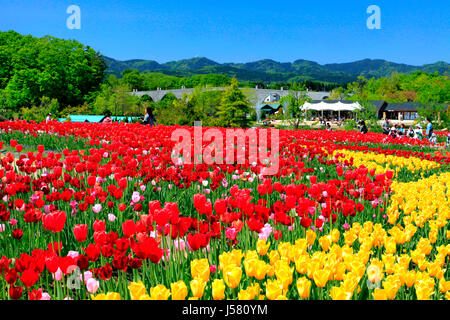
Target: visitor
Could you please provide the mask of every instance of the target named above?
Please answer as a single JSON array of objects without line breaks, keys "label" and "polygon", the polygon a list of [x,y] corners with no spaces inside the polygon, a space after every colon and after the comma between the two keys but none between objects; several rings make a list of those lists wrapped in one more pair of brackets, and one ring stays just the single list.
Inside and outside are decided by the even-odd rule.
[{"label": "visitor", "polygon": [[146,109],[146,113],[144,117],[143,124],[146,125],[150,125],[151,127],[155,126],[156,120],[152,110],[152,108],[148,107]]},{"label": "visitor", "polygon": [[100,123],[109,124],[113,123],[112,122],[111,116],[111,112],[108,110],[105,112],[105,116],[101,119]]},{"label": "visitor", "polygon": [[326,126],[326,130],[328,131],[332,131],[332,129],[330,123],[327,123]]},{"label": "visitor", "polygon": [[46,119],[46,123],[50,122],[52,119],[51,120],[52,114],[53,113],[48,113]]},{"label": "visitor", "polygon": [[447,138],[446,145],[447,148],[450,148],[450,130],[447,134]]},{"label": "visitor", "polygon": [[384,118],[383,125],[382,123],[383,134],[388,135],[390,130],[389,120],[388,122],[387,118]]},{"label": "visitor", "polygon": [[361,133],[366,134],[368,133],[368,129],[366,125],[365,121],[361,121],[360,123],[361,127],[360,131]]},{"label": "visitor", "polygon": [[417,124],[416,127],[415,132],[415,136],[413,137],[419,140],[422,140],[423,139],[423,135],[422,128],[420,124]]},{"label": "visitor", "polygon": [[401,124],[398,130],[398,133],[400,137],[406,136],[406,132],[404,124]]},{"label": "visitor", "polygon": [[427,118],[427,124],[426,135],[429,140],[431,140],[431,139],[433,132],[433,126],[430,118]]},{"label": "visitor", "polygon": [[429,139],[430,143],[435,144],[437,143],[437,137],[435,133],[434,134],[434,131]]},{"label": "visitor", "polygon": [[392,138],[396,138],[398,135],[397,127],[394,124],[390,130],[389,134]]},{"label": "visitor", "polygon": [[410,126],[408,130],[407,135],[408,137],[413,138],[415,137],[415,133],[412,126]]}]

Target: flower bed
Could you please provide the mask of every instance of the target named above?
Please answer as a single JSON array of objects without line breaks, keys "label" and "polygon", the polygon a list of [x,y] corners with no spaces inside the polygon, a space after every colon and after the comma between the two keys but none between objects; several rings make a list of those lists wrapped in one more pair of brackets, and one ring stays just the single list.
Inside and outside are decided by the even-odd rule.
[{"label": "flower bed", "polygon": [[[449,157],[443,154],[430,155],[406,149],[430,145],[407,138],[393,139],[382,135],[320,131],[279,131],[279,152],[280,170],[273,176],[264,176],[266,164],[260,162],[223,164],[174,164],[171,157],[175,144],[170,137],[176,129],[195,130],[187,127],[148,127],[137,124],[1,123],[0,148],[9,150],[0,160],[0,280],[0,299],[244,299],[449,299],[449,272],[446,268],[450,252],[448,224],[449,214]],[[372,143],[385,145],[387,149],[366,147]],[[389,148],[401,144],[404,151],[396,152]],[[34,146],[31,151],[23,152],[23,145]]]}]

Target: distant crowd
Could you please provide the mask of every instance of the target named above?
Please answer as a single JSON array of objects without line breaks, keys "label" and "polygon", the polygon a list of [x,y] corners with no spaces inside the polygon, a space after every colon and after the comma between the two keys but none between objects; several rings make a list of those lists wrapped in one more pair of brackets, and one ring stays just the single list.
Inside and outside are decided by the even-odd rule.
[{"label": "distant crowd", "polygon": [[388,120],[384,119],[382,126],[383,134],[391,136],[395,138],[400,137],[408,137],[421,140],[428,139],[432,143],[437,144],[437,137],[434,131],[432,121],[428,117],[427,121],[427,125],[425,135],[422,127],[419,123],[414,126],[409,126],[408,128],[403,124],[398,125],[398,124],[391,126]]}]

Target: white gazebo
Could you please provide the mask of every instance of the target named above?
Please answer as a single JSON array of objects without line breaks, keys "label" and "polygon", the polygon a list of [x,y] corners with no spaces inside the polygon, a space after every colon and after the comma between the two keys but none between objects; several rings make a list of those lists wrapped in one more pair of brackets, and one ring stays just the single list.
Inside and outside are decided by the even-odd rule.
[{"label": "white gazebo", "polygon": [[326,111],[331,111],[338,112],[339,114],[339,119],[340,117],[340,112],[343,111],[347,111],[354,112],[361,109],[361,105],[357,102],[349,103],[343,103],[340,101],[332,103],[327,103],[323,101],[322,101],[318,103],[310,103],[308,102],[304,104],[302,109],[305,111],[309,110],[320,111],[322,112],[322,118],[323,116],[323,112]]}]

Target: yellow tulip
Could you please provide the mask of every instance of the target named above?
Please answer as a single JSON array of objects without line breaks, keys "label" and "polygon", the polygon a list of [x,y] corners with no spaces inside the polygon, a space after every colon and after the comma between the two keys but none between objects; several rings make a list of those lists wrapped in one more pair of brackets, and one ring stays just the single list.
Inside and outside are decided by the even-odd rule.
[{"label": "yellow tulip", "polygon": [[316,239],[317,235],[313,230],[309,229],[308,229],[306,233],[306,239],[309,246],[312,246],[314,243]]},{"label": "yellow tulip", "polygon": [[304,274],[308,271],[307,270],[309,259],[309,257],[307,256],[300,256],[295,262],[296,269],[298,273],[303,274]]},{"label": "yellow tulip", "polygon": [[200,298],[203,296],[204,291],[206,284],[207,283],[202,280],[203,279],[197,278],[190,281],[190,286],[193,297]]},{"label": "yellow tulip", "polygon": [[331,291],[330,292],[330,296],[332,299],[333,300],[349,300],[352,298],[353,294],[353,292],[351,291],[347,291],[344,289],[340,287],[332,287]]},{"label": "yellow tulip", "polygon": [[340,239],[340,231],[337,229],[333,229],[331,232],[331,240],[333,243],[337,243]]},{"label": "yellow tulip", "polygon": [[434,293],[434,288],[430,288],[429,286],[419,286],[415,288],[416,290],[416,295],[418,300],[431,300],[431,295],[435,294]]},{"label": "yellow tulip", "polygon": [[252,300],[256,298],[259,294],[261,290],[261,289],[258,283],[255,283],[247,288],[247,291],[252,294],[253,297]]},{"label": "yellow tulip", "polygon": [[267,299],[271,300],[275,300],[276,299],[281,295],[283,294],[283,285],[277,280],[272,280],[268,279],[266,283],[266,295]]},{"label": "yellow tulip", "polygon": [[139,299],[142,295],[146,294],[146,289],[142,281],[138,281],[140,282],[132,282],[130,286],[128,287],[131,297],[132,300],[139,300]]},{"label": "yellow tulip", "polygon": [[297,279],[297,290],[299,294],[299,295],[302,299],[306,299],[309,297],[310,293],[311,285],[311,281],[305,277],[304,277]]},{"label": "yellow tulip", "polygon": [[439,282],[439,289],[441,293],[445,293],[449,291],[450,289],[450,281],[447,281],[443,278],[441,278]]},{"label": "yellow tulip", "polygon": [[225,285],[223,280],[221,279],[215,279],[212,284],[212,295],[214,300],[221,300],[225,299]]},{"label": "yellow tulip", "polygon": [[329,279],[330,275],[330,272],[331,271],[322,269],[323,270],[318,270],[314,271],[313,276],[314,281],[317,287],[324,288],[327,283]]},{"label": "yellow tulip", "polygon": [[249,300],[253,300],[255,296],[254,296],[252,292],[251,292],[246,289],[247,290],[240,290],[240,292],[238,294],[238,300],[244,300],[248,301]]},{"label": "yellow tulip", "polygon": [[275,273],[275,270],[273,266],[269,264],[266,264],[266,272],[268,277],[273,277]]},{"label": "yellow tulip", "polygon": [[266,268],[266,264],[264,261],[260,260],[259,259],[256,263],[255,268],[255,273],[254,277],[258,280],[262,280],[265,278],[267,269]]},{"label": "yellow tulip", "polygon": [[185,283],[181,280],[177,282],[171,284],[171,292],[172,300],[185,300],[188,294],[188,289]]},{"label": "yellow tulip", "polygon": [[152,300],[168,300],[168,299],[170,295],[171,294],[169,289],[167,289],[164,285],[160,284],[150,289],[150,296]]},{"label": "yellow tulip", "polygon": [[408,288],[411,288],[414,284],[416,280],[416,274],[414,270],[410,270],[412,271],[408,271],[405,275],[405,283]]},{"label": "yellow tulip", "polygon": [[210,273],[210,267],[209,263],[207,259],[203,259],[199,260],[196,259],[191,262],[191,272],[192,278],[199,278],[203,280],[204,282],[208,282],[209,281]]},{"label": "yellow tulip", "polygon": [[272,251],[270,251],[269,254],[270,264],[272,265],[276,264],[274,263],[280,259],[280,255],[278,251],[274,250]]},{"label": "yellow tulip", "polygon": [[257,242],[257,246],[256,246],[258,254],[262,256],[266,255],[270,246],[270,241],[268,244],[265,239],[259,239]]},{"label": "yellow tulip", "polygon": [[121,300],[121,297],[119,293],[113,292],[108,292],[106,295],[102,293],[95,296],[91,295],[91,299],[94,300]]},{"label": "yellow tulip", "polygon": [[384,289],[382,289],[376,288],[373,293],[374,300],[387,300],[387,295]]},{"label": "yellow tulip", "polygon": [[285,289],[286,291],[291,283],[292,283],[293,279],[293,269],[290,269],[288,265],[286,265],[282,264],[275,268],[275,274],[278,280],[282,283],[284,291]]},{"label": "yellow tulip", "polygon": [[330,237],[326,236],[324,236],[319,238],[319,244],[324,252],[328,251],[331,245],[331,241]]},{"label": "yellow tulip", "polygon": [[223,270],[223,277],[225,282],[227,286],[233,289],[237,287],[239,284],[241,279],[242,273],[242,269],[239,267],[234,266],[230,266]]}]

